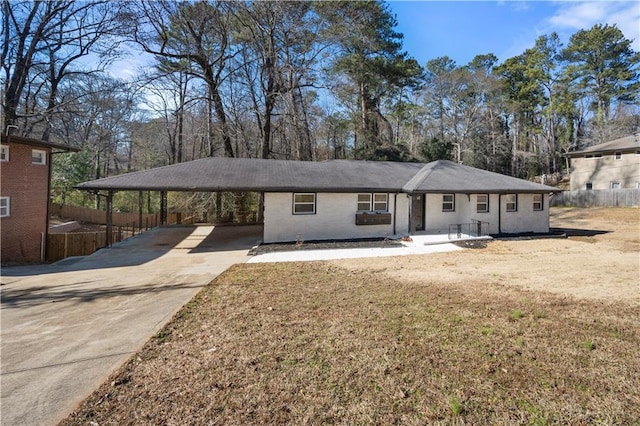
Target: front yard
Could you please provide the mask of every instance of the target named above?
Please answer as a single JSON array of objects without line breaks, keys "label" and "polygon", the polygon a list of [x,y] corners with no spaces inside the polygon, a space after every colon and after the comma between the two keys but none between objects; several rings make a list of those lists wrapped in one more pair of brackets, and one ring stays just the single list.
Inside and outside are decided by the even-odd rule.
[{"label": "front yard", "polygon": [[73,413],[63,424],[314,424],[634,424],[640,417],[640,283],[640,222],[638,209],[553,209],[552,226],[609,232],[576,232],[568,239],[490,242],[485,248],[422,256],[348,260],[332,262],[236,265],[210,284],[138,353]]}]

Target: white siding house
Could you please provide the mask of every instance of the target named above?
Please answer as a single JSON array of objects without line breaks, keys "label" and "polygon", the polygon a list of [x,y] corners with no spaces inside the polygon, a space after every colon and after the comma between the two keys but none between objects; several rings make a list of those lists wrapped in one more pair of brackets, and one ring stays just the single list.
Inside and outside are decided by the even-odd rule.
[{"label": "white siding house", "polygon": [[[449,232],[449,225],[468,223],[483,222],[488,224],[488,233],[492,234],[507,233],[549,233],[549,212],[548,208],[549,194],[532,194],[522,193],[514,194],[517,200],[516,209],[507,209],[507,194],[455,194],[455,206],[453,211],[443,208],[443,194],[427,194],[426,203],[425,233],[436,234]],[[479,204],[479,197],[483,198]]]},{"label": "white siding house", "polygon": [[225,158],[209,158],[82,183],[78,188],[92,191],[103,190],[112,195],[114,191],[132,190],[179,191],[250,191],[264,194],[264,220],[263,243],[323,240],[339,240],[395,237],[421,233],[446,233],[458,228],[484,234],[527,233],[544,233],[549,231],[549,194],[555,192],[555,188],[442,160],[425,164],[409,163],[337,160],[318,162]]},{"label": "white siding house", "polygon": [[408,234],[408,211],[409,201],[406,194],[387,194],[388,206],[384,211],[391,215],[390,223],[386,224],[356,225],[356,215],[358,211],[358,193],[314,193],[315,201],[315,211],[311,213],[301,213],[297,214],[293,211],[294,193],[265,193],[264,212],[264,236],[263,241],[266,243],[288,241],[308,241],[315,240],[381,238],[390,237],[399,233]]}]

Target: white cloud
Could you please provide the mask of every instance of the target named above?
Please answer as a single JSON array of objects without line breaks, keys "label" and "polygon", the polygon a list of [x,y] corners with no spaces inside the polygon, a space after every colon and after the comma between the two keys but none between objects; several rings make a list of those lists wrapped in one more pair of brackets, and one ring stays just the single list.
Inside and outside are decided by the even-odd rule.
[{"label": "white cloud", "polygon": [[640,2],[635,1],[601,1],[579,2],[557,2],[558,9],[554,15],[547,20],[547,24],[555,31],[570,30],[574,33],[582,29],[587,30],[597,24],[605,24],[614,25],[621,30],[626,38],[633,41],[634,50],[640,50]]}]

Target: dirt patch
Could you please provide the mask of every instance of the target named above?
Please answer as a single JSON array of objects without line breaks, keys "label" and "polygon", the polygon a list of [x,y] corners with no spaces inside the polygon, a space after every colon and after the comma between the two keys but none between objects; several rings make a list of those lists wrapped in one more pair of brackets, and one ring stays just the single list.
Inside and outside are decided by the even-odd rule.
[{"label": "dirt patch", "polygon": [[463,283],[469,287],[513,286],[524,289],[550,292],[566,296],[607,301],[622,301],[640,305],[640,210],[629,208],[595,208],[591,209],[555,208],[551,210],[551,226],[566,231],[569,237],[565,239],[498,240],[479,245],[480,250],[468,250],[422,256],[409,256],[392,258],[360,259],[334,261],[335,265],[351,271],[376,270],[391,278],[419,282],[430,281],[450,284]]},{"label": "dirt patch", "polygon": [[[80,226],[73,230],[68,231],[68,233],[98,232],[106,230],[106,225],[95,224],[83,222],[78,222]],[[60,225],[72,221],[71,219],[67,220],[62,218],[52,217],[49,221],[49,226]]]}]

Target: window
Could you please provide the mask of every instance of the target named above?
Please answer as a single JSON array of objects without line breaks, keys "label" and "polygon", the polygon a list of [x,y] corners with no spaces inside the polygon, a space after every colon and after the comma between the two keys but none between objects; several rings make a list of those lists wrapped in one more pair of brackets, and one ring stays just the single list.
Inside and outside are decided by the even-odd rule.
[{"label": "window", "polygon": [[10,198],[8,197],[0,197],[0,217],[6,217],[10,216]]},{"label": "window", "polygon": [[617,160],[621,160],[622,154],[621,152],[615,152],[614,155],[614,159]]},{"label": "window", "polygon": [[612,182],[611,185],[611,189],[614,190],[620,189],[620,182]]},{"label": "window", "polygon": [[445,212],[451,212],[455,211],[455,194],[443,194],[442,203],[442,211]]},{"label": "window", "polygon": [[477,197],[477,213],[485,213],[489,212],[489,195],[487,194],[478,194]]},{"label": "window", "polygon": [[47,154],[46,151],[38,150],[33,149],[35,150],[32,150],[32,164],[37,164],[42,165],[46,164],[46,158]]},{"label": "window", "polygon": [[593,185],[592,182],[587,182],[586,185],[586,190],[591,190],[593,189]]},{"label": "window", "polygon": [[7,145],[0,145],[0,161],[5,162],[9,161],[9,146]]},{"label": "window", "polygon": [[316,210],[316,193],[294,193],[293,197],[293,214],[315,214]]},{"label": "window", "polygon": [[376,193],[372,194],[358,194],[357,211],[365,211],[388,212],[388,194],[384,193]]},{"label": "window", "polygon": [[509,212],[516,212],[517,210],[517,194],[506,194],[506,211]]},{"label": "window", "polygon": [[536,211],[542,211],[543,209],[543,194],[533,194],[533,210]]},{"label": "window", "polygon": [[388,209],[388,201],[387,194],[385,193],[379,193],[375,194],[374,193],[374,198],[373,211],[380,212],[386,212]]},{"label": "window", "polygon": [[357,209],[359,211],[369,211],[371,208],[371,204],[372,194],[358,194],[358,198]]}]

